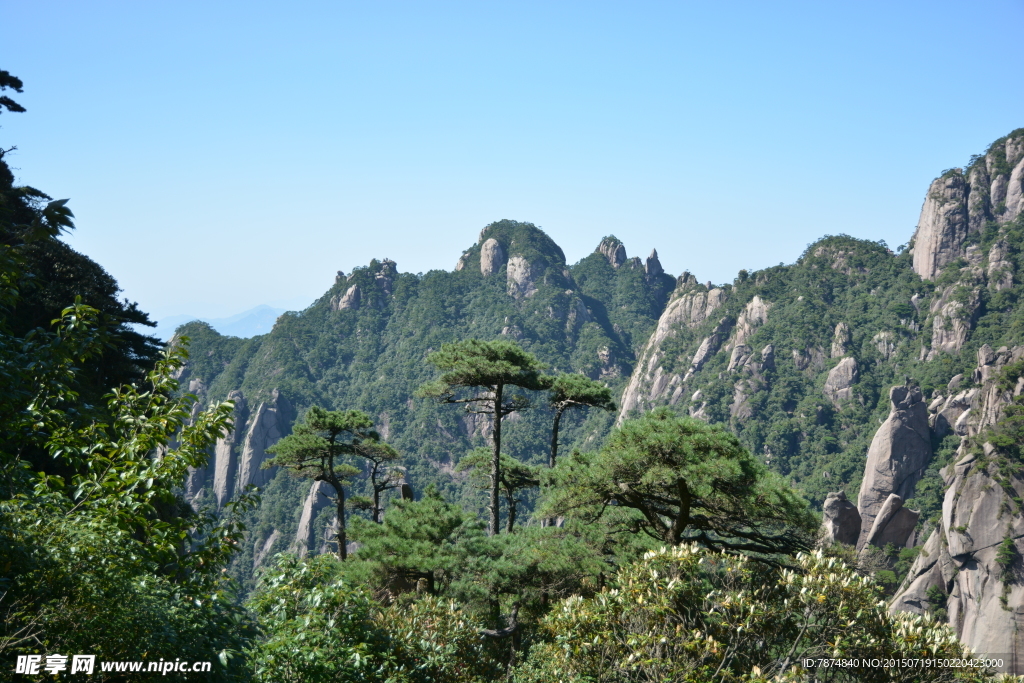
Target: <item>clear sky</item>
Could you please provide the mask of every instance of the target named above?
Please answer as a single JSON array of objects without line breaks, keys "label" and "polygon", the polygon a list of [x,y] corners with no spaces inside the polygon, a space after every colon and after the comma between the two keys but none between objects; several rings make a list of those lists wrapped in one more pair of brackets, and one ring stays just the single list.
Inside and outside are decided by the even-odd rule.
[{"label": "clear sky", "polygon": [[577,261],[610,232],[625,241],[629,255],[645,256],[656,246],[668,272],[692,271],[701,281],[730,282],[738,271],[791,262],[818,236],[841,233],[903,245],[913,232],[929,181],[1024,123],[1023,0],[839,2],[302,2],[67,2],[0,0],[0,67],[23,79],[26,91],[15,97],[29,112],[0,116],[0,145],[19,147],[8,159],[21,182],[70,201],[79,226],[69,243],[107,267],[131,298],[158,318],[181,313],[222,317],[262,303],[311,300],[331,286],[335,273],[388,256],[404,271],[450,270],[484,225],[502,217],[538,223]]}]

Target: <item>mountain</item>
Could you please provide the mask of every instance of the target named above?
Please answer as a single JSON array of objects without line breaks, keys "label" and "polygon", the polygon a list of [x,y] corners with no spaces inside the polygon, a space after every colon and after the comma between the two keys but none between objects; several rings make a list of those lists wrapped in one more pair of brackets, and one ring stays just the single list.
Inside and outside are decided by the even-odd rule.
[{"label": "mountain", "polygon": [[170,340],[174,335],[176,329],[186,323],[193,321],[205,322],[222,335],[246,338],[269,333],[277,319],[286,310],[269,306],[264,304],[229,317],[221,318],[202,318],[188,314],[171,316],[159,320],[153,335],[164,340]]},{"label": "mountain", "polygon": [[[655,251],[644,261],[628,257],[624,243],[610,235],[579,263],[567,264],[560,248],[535,225],[506,220],[488,225],[452,270],[412,276],[386,258],[337,276],[334,286],[304,312],[283,314],[268,334],[247,339],[224,336],[205,323],[191,323],[178,330],[192,338],[192,358],[180,379],[203,400],[236,400],[236,433],[219,441],[211,466],[191,475],[186,491],[194,505],[220,505],[248,482],[265,484],[264,502],[253,518],[248,544],[234,570],[244,580],[274,550],[317,551],[332,519],[309,483],[259,469],[266,450],[308,406],[361,409],[373,415],[382,434],[406,456],[407,480],[418,490],[431,483],[470,509],[482,509],[483,499],[455,468],[463,454],[484,442],[490,426],[475,416],[413,397],[414,388],[437,375],[424,358],[441,344],[470,337],[515,339],[553,369],[582,373],[607,383],[620,398],[618,415],[593,412],[563,427],[564,447],[598,448],[615,423],[661,405],[726,427],[823,511],[828,535],[845,543],[891,587],[893,609],[930,611],[949,618],[964,641],[984,653],[1018,652],[1016,613],[1024,611],[1024,590],[1015,580],[1024,552],[1024,457],[1019,457],[1017,398],[1024,389],[1024,286],[1020,277],[1024,240],[1024,139],[1024,128],[996,141],[964,169],[945,170],[928,188],[917,230],[907,245],[896,248],[843,235],[822,237],[791,264],[738,274],[734,282],[714,285],[685,272],[677,278],[664,273]],[[505,427],[510,454],[527,462],[543,462],[551,414],[539,400],[534,408],[510,419]]]}]

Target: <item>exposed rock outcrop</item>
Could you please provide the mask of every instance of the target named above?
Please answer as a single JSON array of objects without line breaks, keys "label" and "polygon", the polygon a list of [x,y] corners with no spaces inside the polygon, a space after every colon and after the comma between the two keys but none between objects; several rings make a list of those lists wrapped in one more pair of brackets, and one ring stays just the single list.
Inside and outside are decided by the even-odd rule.
[{"label": "exposed rock outcrop", "polygon": [[[1024,553],[1024,515],[1018,502],[1024,495],[1024,479],[1017,473],[1002,470],[996,448],[989,442],[979,448],[964,440],[952,463],[941,471],[946,487],[940,527],[931,534],[892,603],[890,608],[920,613],[941,606],[934,603],[936,595],[943,595],[950,622],[961,641],[982,655],[996,655],[1006,660],[1004,670],[1024,672],[1024,588],[1015,577],[1019,569],[1012,566],[1009,575],[997,559],[1000,544],[1010,538],[1018,557]],[[1000,385],[1003,367],[1024,356],[1024,347],[993,349],[985,344],[978,350],[978,367],[972,380],[982,385],[933,402],[936,423],[941,416],[947,422],[960,410],[954,429],[962,436],[977,437],[1002,418],[1005,406],[1024,389],[1020,381],[1012,390]]]},{"label": "exposed rock outcrop", "polygon": [[533,266],[522,256],[513,256],[508,260],[507,275],[507,290],[509,295],[516,299],[528,297],[537,292],[535,280],[538,274],[534,272]]},{"label": "exposed rock outcrop", "polygon": [[279,530],[275,528],[267,538],[262,543],[256,546],[253,558],[253,569],[254,571],[263,565],[265,561],[270,555],[276,542],[280,538],[280,534]]},{"label": "exposed rock outcrop", "polygon": [[896,386],[890,390],[891,412],[874,435],[868,451],[864,475],[858,499],[858,507],[862,520],[862,529],[858,549],[866,544],[876,518],[891,494],[895,494],[903,500],[912,497],[914,489],[932,456],[927,407],[923,401],[921,391],[918,387]]},{"label": "exposed rock outcrop", "polygon": [[824,396],[837,405],[842,401],[852,399],[852,387],[858,380],[859,374],[857,362],[854,358],[845,357],[836,366],[829,371],[823,390]]},{"label": "exposed rock outcrop", "polygon": [[217,439],[214,451],[214,476],[213,493],[218,507],[223,506],[234,494],[234,486],[237,467],[237,447],[239,439],[240,429],[245,426],[248,415],[247,403],[241,391],[235,390],[228,394],[228,400],[233,402],[234,406],[232,416],[231,429],[226,436]]},{"label": "exposed rock outcrop", "polygon": [[658,256],[656,249],[652,249],[651,253],[647,259],[645,265],[645,270],[648,280],[651,280],[660,275],[664,274],[664,270]]},{"label": "exposed rock outcrop", "polygon": [[289,401],[275,388],[270,400],[260,404],[250,420],[241,457],[239,462],[236,491],[240,491],[250,484],[261,487],[266,485],[274,475],[274,471],[261,469],[262,464],[268,457],[266,450],[288,433],[293,411]]},{"label": "exposed rock outcrop", "polygon": [[994,243],[990,251],[987,271],[988,287],[997,292],[1013,287],[1014,271],[1014,264],[1009,258],[1009,246],[1003,238]]},{"label": "exposed rock outcrop", "polygon": [[357,284],[352,284],[340,298],[331,300],[331,306],[333,310],[337,310],[358,309],[362,299],[362,292]]},{"label": "exposed rock outcrop", "polygon": [[740,314],[736,322],[734,337],[730,343],[731,348],[744,343],[767,319],[770,304],[762,300],[759,295],[755,295]]},{"label": "exposed rock outcrop", "polygon": [[849,326],[845,322],[841,322],[836,325],[831,346],[831,358],[837,358],[841,357],[849,353],[852,337]]},{"label": "exposed rock outcrop", "polygon": [[392,294],[394,281],[398,274],[397,265],[393,260],[385,258],[380,264],[377,271],[374,276],[376,285],[385,295],[389,296]]},{"label": "exposed rock outcrop", "polygon": [[932,182],[925,199],[914,239],[913,268],[923,279],[934,279],[945,265],[962,255],[962,248],[968,233],[967,204],[968,185],[960,169],[955,169]]},{"label": "exposed rock outcrop", "polygon": [[[981,232],[989,222],[1005,224],[1015,219],[1024,209],[1024,134],[1016,133],[992,145],[984,157],[970,166],[965,175],[961,169],[952,169],[934,181],[929,189],[914,238],[913,257],[913,269],[924,279],[934,279],[946,264],[965,256],[970,260],[966,246],[968,234]],[[993,278],[997,289],[1006,282],[1006,271],[998,266],[992,271],[1001,270],[1000,276]]]},{"label": "exposed rock outcrop", "polygon": [[940,295],[933,300],[931,310],[933,323],[931,349],[928,355],[928,360],[934,359],[939,353],[956,353],[963,347],[974,324],[980,303],[980,285],[974,287],[957,284],[945,288]]},{"label": "exposed rock outcrop", "polygon": [[920,516],[918,511],[911,510],[903,506],[903,498],[895,494],[890,494],[879,510],[866,537],[865,545],[870,545],[883,548],[889,543],[898,548],[908,546],[908,540],[912,539],[914,529]]},{"label": "exposed rock outcrop", "polygon": [[603,239],[599,245],[596,251],[604,255],[613,268],[618,268],[626,262],[627,256],[625,248],[621,241],[611,235]]},{"label": "exposed rock outcrop", "polygon": [[695,373],[701,370],[703,366],[719,349],[723,341],[725,340],[732,325],[732,320],[728,317],[723,317],[719,322],[710,335],[704,339],[692,358],[689,369],[683,381],[687,380]]},{"label": "exposed rock outcrop", "polygon": [[314,481],[305,499],[299,521],[293,546],[294,551],[301,557],[306,556],[310,550],[314,550],[318,544],[314,531],[314,522],[320,511],[334,503],[335,490],[328,483],[321,481]]},{"label": "exposed rock outcrop", "polygon": [[878,351],[880,355],[884,360],[888,360],[892,357],[896,350],[897,345],[894,339],[894,335],[888,331],[881,331],[872,337],[872,343]]},{"label": "exposed rock outcrop", "polygon": [[495,238],[489,238],[481,245],[480,260],[480,269],[482,274],[486,277],[498,272],[505,263],[507,259],[505,251],[501,244]]},{"label": "exposed rock outcrop", "polygon": [[827,540],[852,545],[857,543],[861,529],[861,517],[855,505],[848,500],[844,491],[829,493],[823,505],[823,525]]},{"label": "exposed rock outcrop", "polygon": [[664,361],[663,342],[680,329],[697,329],[724,303],[726,296],[724,291],[718,288],[708,289],[701,287],[690,273],[686,272],[678,278],[676,290],[659,319],[657,327],[646,344],[622,397],[619,418],[619,423],[634,410],[647,408],[671,394],[674,402],[679,399],[673,393],[681,387],[682,376],[678,374],[666,374],[662,366]]}]

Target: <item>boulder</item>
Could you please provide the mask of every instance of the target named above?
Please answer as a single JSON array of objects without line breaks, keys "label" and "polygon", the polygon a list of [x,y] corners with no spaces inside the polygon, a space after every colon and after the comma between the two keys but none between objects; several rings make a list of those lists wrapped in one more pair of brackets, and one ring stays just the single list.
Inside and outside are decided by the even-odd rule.
[{"label": "boulder", "polygon": [[852,398],[852,386],[857,382],[859,374],[856,360],[847,356],[841,360],[839,364],[830,370],[823,389],[824,395],[834,404]]},{"label": "boulder", "polygon": [[861,517],[855,505],[848,500],[844,491],[829,492],[823,505],[823,525],[827,540],[843,543],[849,545],[855,545],[859,537],[861,526]]},{"label": "boulder", "polygon": [[506,263],[506,254],[501,244],[495,238],[490,238],[485,241],[481,247],[480,258],[480,268],[481,272],[485,277],[496,273]]},{"label": "boulder", "polygon": [[890,494],[879,511],[868,533],[865,545],[871,545],[883,548],[888,544],[898,547],[905,547],[910,539],[920,516],[919,512],[903,507],[903,499],[895,494]]},{"label": "boulder", "polygon": [[913,496],[914,489],[932,456],[930,430],[927,410],[920,388],[907,386],[895,386],[890,391],[891,412],[887,418],[875,433],[868,451],[864,474],[858,499],[858,507],[862,520],[861,538],[858,542],[858,549],[865,545],[870,534],[876,518],[891,494],[895,494],[904,500]]}]

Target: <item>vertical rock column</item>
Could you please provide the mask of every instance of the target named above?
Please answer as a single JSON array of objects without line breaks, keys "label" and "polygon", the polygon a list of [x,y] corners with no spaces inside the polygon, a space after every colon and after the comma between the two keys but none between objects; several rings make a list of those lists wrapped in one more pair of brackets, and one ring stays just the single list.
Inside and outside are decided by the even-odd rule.
[{"label": "vertical rock column", "polygon": [[270,401],[261,403],[252,417],[246,436],[238,470],[237,485],[239,491],[250,485],[265,486],[273,476],[273,471],[261,469],[261,465],[268,457],[266,450],[284,436],[288,431],[293,412],[290,402],[275,388]]},{"label": "vertical rock column", "polygon": [[[858,498],[858,508],[862,521],[858,550],[866,545],[874,527],[875,520],[893,493],[900,498],[899,505],[895,507],[895,501],[890,502],[889,509],[902,507],[902,500],[912,497],[914,490],[932,456],[927,407],[923,401],[920,388],[897,385],[890,390],[891,412],[875,434],[868,451],[864,476]],[[876,529],[875,534],[882,538],[884,529]]]},{"label": "vertical rock column", "polygon": [[229,393],[228,400],[234,402],[234,407],[231,424],[231,431],[225,436],[218,439],[215,446],[214,459],[214,494],[218,507],[222,507],[232,496],[234,492],[234,483],[237,465],[236,443],[240,428],[245,425],[248,411],[246,401],[241,391],[236,390]]}]

